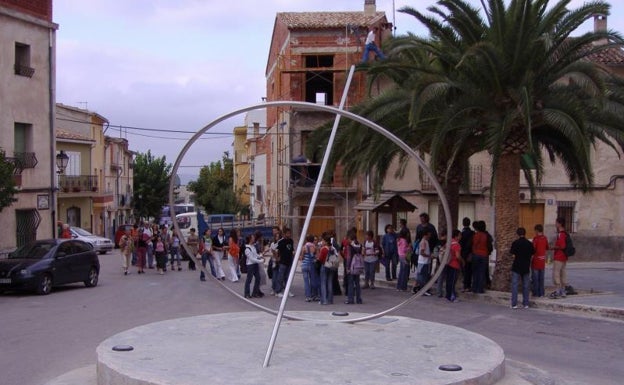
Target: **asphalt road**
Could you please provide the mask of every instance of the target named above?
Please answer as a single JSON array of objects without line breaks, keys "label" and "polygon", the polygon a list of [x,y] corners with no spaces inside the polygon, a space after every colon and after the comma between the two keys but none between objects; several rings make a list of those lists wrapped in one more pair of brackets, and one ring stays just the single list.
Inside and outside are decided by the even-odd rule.
[{"label": "asphalt road", "polygon": [[[169,319],[211,313],[237,312],[255,310],[222,289],[216,282],[199,282],[199,273],[188,270],[169,272],[162,277],[150,269],[146,275],[121,275],[118,251],[100,257],[102,268],[98,288],[86,288],[81,284],[55,289],[48,297],[22,293],[0,295],[0,385],[39,385],[66,372],[96,363],[95,350],[101,341],[119,332],[148,323]],[[535,366],[548,373],[547,377],[557,379],[551,384],[566,385],[595,384],[613,385],[624,383],[624,367],[621,363],[624,352],[624,326],[622,322],[598,319],[533,309],[514,310],[498,305],[467,301],[452,304],[434,296],[422,298],[396,314],[463,327],[490,338],[502,346],[508,358]],[[296,296],[289,299],[287,310],[304,310],[376,312],[394,305],[408,295],[389,289],[363,290],[364,305],[343,305],[341,296],[336,298],[336,305],[325,307],[303,301],[301,277],[297,276]],[[579,276],[571,269],[571,282],[590,279],[600,283],[615,280],[607,268],[579,269]],[[380,354],[391,354],[409,364],[409,353],[390,346],[379,346]],[[257,301],[276,310],[280,306],[277,298],[268,296]],[[242,293],[243,283],[227,283]],[[267,330],[267,343],[272,331]],[[264,357],[257,357],[260,365]],[[281,342],[278,337],[275,350]],[[545,377],[541,383],[549,383]]]}]

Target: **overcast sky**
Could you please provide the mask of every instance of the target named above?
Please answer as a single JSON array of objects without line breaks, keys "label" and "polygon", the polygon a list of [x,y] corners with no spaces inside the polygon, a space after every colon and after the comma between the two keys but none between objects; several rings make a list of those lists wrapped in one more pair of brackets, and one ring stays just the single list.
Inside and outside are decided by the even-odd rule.
[{"label": "overcast sky", "polygon": [[[54,0],[54,21],[60,25],[57,34],[57,102],[94,111],[108,119],[111,126],[105,134],[119,137],[118,125],[147,129],[196,131],[223,114],[260,102],[265,93],[265,67],[276,12],[331,11],[361,11],[365,0],[234,0],[228,1],[204,0]],[[168,162],[174,163],[181,149],[191,135],[180,133],[161,133],[128,129],[121,134],[129,139],[131,150],[145,152],[150,149],[155,156],[165,155]],[[210,136],[192,148],[182,162],[182,166],[201,166],[220,159],[224,151],[231,151],[232,127],[243,125],[244,116],[239,116],[212,130],[223,134]],[[390,21],[395,20],[398,33],[409,31],[419,34],[425,34],[412,17],[403,15],[397,11],[406,4],[424,11],[434,0],[394,0],[397,18],[393,17],[393,0],[377,0],[377,10],[385,12]],[[608,23],[610,28],[624,33],[624,0],[613,1]],[[198,174],[198,168],[180,168],[179,174]],[[584,2],[574,0],[572,6],[577,7]],[[594,28],[589,22],[585,29]]]}]

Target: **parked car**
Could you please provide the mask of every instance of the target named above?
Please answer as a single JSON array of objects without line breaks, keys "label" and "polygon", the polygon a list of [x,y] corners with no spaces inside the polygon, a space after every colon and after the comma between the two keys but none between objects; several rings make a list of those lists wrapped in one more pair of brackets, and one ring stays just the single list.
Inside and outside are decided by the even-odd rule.
[{"label": "parked car", "polygon": [[62,285],[77,282],[83,282],[86,287],[95,287],[98,283],[100,264],[97,254],[90,243],[75,239],[50,239],[46,240],[40,240],[20,248],[9,254],[8,259],[0,259],[0,291],[15,290],[33,290],[42,295],[50,294],[53,286]]},{"label": "parked car", "polygon": [[91,244],[94,250],[100,254],[104,254],[108,251],[113,250],[113,243],[110,239],[99,236],[93,234],[88,231],[78,227],[70,227],[70,231],[73,239],[81,240]]},{"label": "parked car", "polygon": [[119,225],[116,230],[115,235],[115,248],[119,248],[119,244],[121,237],[125,234],[126,230],[131,230],[134,226],[130,224],[125,224],[123,225]]}]

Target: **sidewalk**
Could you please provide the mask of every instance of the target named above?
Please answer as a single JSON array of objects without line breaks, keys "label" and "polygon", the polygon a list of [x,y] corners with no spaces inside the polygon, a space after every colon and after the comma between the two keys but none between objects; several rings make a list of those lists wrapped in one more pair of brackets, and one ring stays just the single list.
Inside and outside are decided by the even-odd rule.
[{"label": "sidewalk", "polygon": [[[565,298],[551,299],[547,297],[530,299],[530,307],[544,310],[573,313],[590,316],[595,316],[624,321],[624,262],[581,262],[575,263],[571,262],[568,266],[568,278],[569,282],[579,294],[569,295]],[[485,294],[464,293],[458,294],[461,301],[479,301],[497,304],[509,307],[511,302],[511,293],[488,290]],[[376,286],[394,288],[397,281],[386,281],[383,266],[381,272],[376,275]],[[551,267],[547,267],[545,275],[546,279],[547,295],[554,290],[549,285],[552,275]],[[410,280],[410,288],[414,283]],[[432,288],[435,293],[435,285]]]}]

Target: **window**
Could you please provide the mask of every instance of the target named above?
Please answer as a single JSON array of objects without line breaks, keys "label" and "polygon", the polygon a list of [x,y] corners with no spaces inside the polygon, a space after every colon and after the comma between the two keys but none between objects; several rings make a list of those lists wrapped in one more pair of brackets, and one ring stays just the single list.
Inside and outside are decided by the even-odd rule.
[{"label": "window", "polygon": [[67,156],[68,154],[69,160],[65,171],[65,175],[72,176],[77,176],[81,175],[81,153],[73,151],[66,151]]},{"label": "window", "polygon": [[33,149],[33,130],[31,124],[23,123],[16,123],[14,125],[14,156],[18,161],[21,168],[34,168],[37,162]]},{"label": "window", "polygon": [[61,243],[58,248],[57,253],[64,253],[64,255],[71,255],[72,253],[72,241],[66,241],[62,243]]},{"label": "window", "polygon": [[92,246],[87,243],[83,242],[73,242],[74,244],[74,249],[76,253],[84,253],[89,252],[92,250]]},{"label": "window", "polygon": [[306,72],[305,101],[323,105],[333,105],[333,84],[334,86],[333,71],[315,70],[313,69],[329,68],[333,67],[333,55],[305,55],[305,67],[310,70]]},{"label": "window", "polygon": [[256,198],[255,196],[256,201],[262,202],[264,201],[263,190],[263,186],[259,185],[257,185],[256,188]]},{"label": "window", "polygon": [[573,215],[574,213],[575,201],[557,201],[557,217],[561,217],[565,219],[565,226],[567,231],[572,232],[576,231],[575,225],[573,221],[574,217]]},{"label": "window", "polygon": [[15,62],[14,69],[16,74],[21,76],[32,77],[35,71],[30,65],[30,46],[22,43],[16,42],[15,45]]}]

